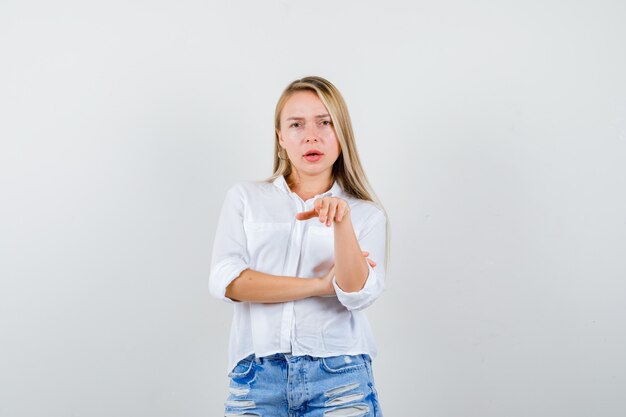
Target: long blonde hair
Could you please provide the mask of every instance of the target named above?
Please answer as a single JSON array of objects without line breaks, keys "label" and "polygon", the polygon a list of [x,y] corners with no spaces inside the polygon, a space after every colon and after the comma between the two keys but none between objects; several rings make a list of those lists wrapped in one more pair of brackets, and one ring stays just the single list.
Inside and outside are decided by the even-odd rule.
[{"label": "long blonde hair", "polygon": [[271,182],[282,174],[286,180],[293,170],[288,158],[282,159],[278,156],[281,149],[279,142],[280,118],[284,105],[293,93],[300,91],[312,91],[317,95],[329,112],[341,151],[332,168],[332,179],[337,181],[346,194],[358,199],[372,202],[383,211],[386,219],[386,241],[385,270],[388,264],[390,249],[390,225],[386,210],[374,192],[362,167],[358,154],[351,122],[347,106],[343,97],[337,88],[330,81],[318,76],[309,76],[292,81],[285,89],[278,100],[275,111],[275,142],[273,175],[265,181]]}]

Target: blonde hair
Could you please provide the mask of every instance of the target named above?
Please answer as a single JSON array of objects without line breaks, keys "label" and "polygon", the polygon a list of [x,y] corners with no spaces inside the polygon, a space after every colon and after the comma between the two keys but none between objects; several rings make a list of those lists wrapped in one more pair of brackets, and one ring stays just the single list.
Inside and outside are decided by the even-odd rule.
[{"label": "blonde hair", "polygon": [[337,181],[345,193],[355,198],[371,202],[383,212],[386,218],[385,267],[386,270],[389,258],[390,225],[386,211],[370,185],[359,159],[348,109],[343,97],[337,88],[330,81],[318,76],[308,76],[292,82],[285,88],[276,105],[274,122],[275,126],[274,173],[266,181],[270,182],[282,175],[286,178],[292,173],[292,167],[288,158],[282,159],[277,156],[281,150],[278,133],[280,129],[280,116],[286,102],[295,92],[304,91],[311,91],[315,93],[329,112],[333,126],[341,151],[333,166],[332,173],[332,179]]}]

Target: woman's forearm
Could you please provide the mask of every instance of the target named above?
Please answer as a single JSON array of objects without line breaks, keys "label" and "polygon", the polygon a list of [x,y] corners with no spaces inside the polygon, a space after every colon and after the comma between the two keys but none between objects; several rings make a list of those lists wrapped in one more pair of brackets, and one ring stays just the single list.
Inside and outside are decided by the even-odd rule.
[{"label": "woman's forearm", "polygon": [[291,301],[324,294],[322,278],[302,278],[286,276],[278,276],[264,273],[250,269],[246,269],[234,280],[230,283],[226,289],[226,297],[236,301],[244,301],[260,303],[271,303]]},{"label": "woman's forearm", "polygon": [[363,256],[360,246],[356,237],[350,215],[348,214],[338,222],[334,222],[334,244],[335,266],[335,276],[337,284],[344,292],[355,292],[362,289],[368,276],[368,270],[367,261]]}]

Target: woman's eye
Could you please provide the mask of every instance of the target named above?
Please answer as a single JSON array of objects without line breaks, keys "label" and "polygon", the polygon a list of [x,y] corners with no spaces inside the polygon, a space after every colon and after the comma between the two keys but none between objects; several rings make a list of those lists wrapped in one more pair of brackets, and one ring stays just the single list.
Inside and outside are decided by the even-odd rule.
[{"label": "woman's eye", "polygon": [[291,124],[290,127],[298,127],[300,124],[297,122],[295,122]]},{"label": "woman's eye", "polygon": [[323,123],[326,127],[327,126],[332,124],[332,122],[328,120],[324,120],[323,122],[322,120],[322,125]]}]

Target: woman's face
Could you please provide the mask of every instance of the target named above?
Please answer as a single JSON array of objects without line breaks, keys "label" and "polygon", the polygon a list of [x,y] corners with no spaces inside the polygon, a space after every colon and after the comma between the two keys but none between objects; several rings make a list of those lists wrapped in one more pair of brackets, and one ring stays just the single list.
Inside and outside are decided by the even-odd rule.
[{"label": "woman's face", "polygon": [[325,174],[331,175],[333,165],[340,153],[340,148],[331,119],[327,109],[315,93],[311,91],[299,91],[292,94],[283,107],[280,117],[279,143],[284,148],[293,167],[302,174],[312,175]]}]

